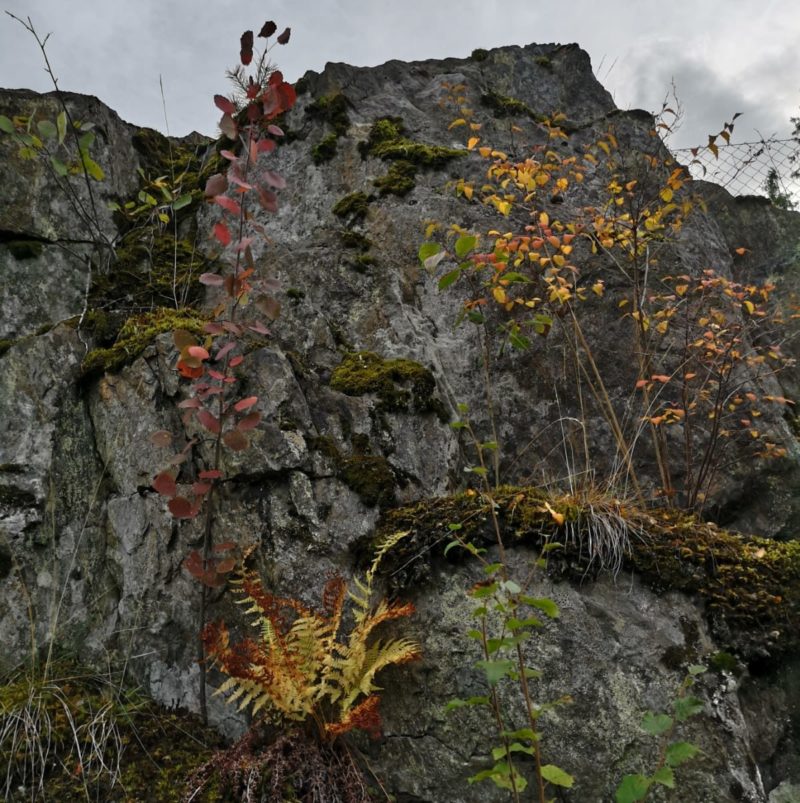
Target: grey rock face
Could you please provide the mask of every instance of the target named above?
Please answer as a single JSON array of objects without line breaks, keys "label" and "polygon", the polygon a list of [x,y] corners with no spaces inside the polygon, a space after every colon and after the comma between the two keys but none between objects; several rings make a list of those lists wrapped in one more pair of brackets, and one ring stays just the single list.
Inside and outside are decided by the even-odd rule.
[{"label": "grey rock face", "polygon": [[[617,112],[576,45],[494,49],[483,59],[392,63],[369,69],[337,64],[304,78],[309,89],[285,123],[297,137],[278,151],[276,166],[289,182],[277,214],[263,220],[270,243],[254,245],[256,261],[287,290],[274,338],[249,352],[242,392],[259,396],[264,417],[247,452],[227,456],[215,538],[251,546],[268,587],[315,605],[329,572],[354,573],[353,548],[373,533],[382,508],[455,491],[475,457],[447,422],[465,402],[480,438],[493,439],[486,407],[484,354],[488,361],[504,482],[556,482],[575,466],[568,449],[579,440],[578,418],[589,434],[598,477],[614,467],[613,439],[596,405],[582,405],[565,370],[569,344],[555,333],[523,354],[505,351],[491,329],[453,328],[465,291],[438,292],[436,279],[421,268],[415,255],[429,221],[483,232],[497,224],[482,206],[455,199],[446,182],[464,176],[481,182],[485,165],[450,129],[452,87],[461,84],[489,140],[517,155],[537,141],[522,117],[496,118],[480,99],[491,92],[521,100],[534,114],[566,113],[573,133],[561,149],[578,151],[613,122],[623,149],[652,148],[649,116]],[[0,209],[0,337],[14,341],[0,356],[0,633],[6,662],[23,659],[29,647],[29,616],[39,645],[53,637],[89,660],[111,653],[163,703],[197,708],[196,632],[199,589],[181,563],[202,538],[202,523],[173,521],[150,482],[169,457],[148,436],[164,428],[187,440],[197,433],[181,424],[178,406],[188,391],[176,380],[171,337],[160,335],[118,372],[87,378],[79,371],[92,335],[60,322],[84,309],[88,247],[85,234],[41,164],[18,161],[8,142],[0,137],[0,172],[6,203]],[[673,593],[657,594],[630,576],[577,585],[544,581],[536,593],[557,600],[563,615],[525,648],[544,678],[535,684],[536,700],[574,699],[543,719],[543,754],[579,779],[561,801],[609,800],[621,775],[653,766],[653,746],[636,727],[643,711],[667,709],[684,674],[664,657],[689,647],[701,657],[715,652],[700,601]],[[464,780],[484,767],[493,742],[490,722],[475,709],[444,715],[447,699],[484,693],[473,642],[465,636],[472,604],[464,590],[481,577],[478,567],[448,567],[433,556],[430,581],[409,593],[419,612],[409,627],[425,652],[420,664],[392,669],[381,679],[386,738],[365,746],[371,765],[399,800],[434,801],[505,800],[505,793]],[[766,802],[800,781],[797,761],[781,761],[780,753],[797,749],[797,702],[782,671],[772,667],[757,681],[710,673],[700,686],[705,711],[688,726],[687,738],[704,748],[706,758],[681,769],[681,800]],[[776,416],[773,429],[790,454],[779,470],[745,462],[715,489],[728,521],[772,534],[794,535],[800,460],[787,422]],[[464,154],[436,170],[417,169],[414,188],[402,197],[380,194],[374,183],[390,165],[359,150],[376,118],[400,116],[412,141],[461,149]],[[112,242],[119,234],[104,202],[127,197],[137,187],[131,129],[92,97],[68,96],[75,114],[100,126],[97,159],[109,178],[97,186],[100,229]],[[709,265],[732,276],[732,237],[743,208],[715,195],[709,214],[693,218],[664,269],[696,273]],[[432,398],[416,405],[411,381],[398,380],[391,404],[377,392],[353,393],[331,388],[331,376],[349,352],[413,360],[436,381]],[[606,298],[586,320],[586,332],[608,372],[609,392],[622,409],[637,375],[616,309],[622,282],[611,270]],[[315,164],[310,151],[331,129],[309,109],[322,95],[345,94],[350,125],[330,163]],[[35,106],[55,116],[52,97],[0,91],[0,114],[28,113]],[[334,215],[334,204],[355,191],[370,197],[365,217],[353,220]],[[232,735],[244,721],[216,697],[210,711],[217,725]],[[219,213],[206,206],[197,212],[197,249],[213,252],[206,235]],[[211,614],[236,623],[240,610],[223,590],[213,597]],[[346,230],[369,239],[373,264],[365,265],[342,239]],[[796,249],[797,216],[784,216],[773,242]],[[587,180],[584,197],[560,208],[562,217],[602,195],[603,187]],[[658,482],[651,454],[641,454],[639,469],[648,483]],[[766,248],[761,271],[789,273]],[[196,468],[209,465],[208,447],[201,443],[192,455]],[[533,556],[516,547],[511,559],[522,571]],[[520,209],[507,225],[521,228],[528,222]],[[769,705],[776,714],[765,723],[758,713]],[[781,701],[793,702],[786,715],[777,714]]]}]

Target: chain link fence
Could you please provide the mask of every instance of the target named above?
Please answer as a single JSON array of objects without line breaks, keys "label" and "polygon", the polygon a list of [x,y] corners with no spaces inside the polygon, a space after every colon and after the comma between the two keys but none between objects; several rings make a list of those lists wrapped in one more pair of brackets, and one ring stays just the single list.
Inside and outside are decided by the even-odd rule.
[{"label": "chain link fence", "polygon": [[729,144],[716,140],[717,156],[710,147],[676,149],[672,152],[681,164],[687,165],[694,178],[713,182],[722,186],[734,195],[760,195],[770,198],[776,205],[786,209],[800,209],[800,142],[794,139],[763,139],[756,142]]}]

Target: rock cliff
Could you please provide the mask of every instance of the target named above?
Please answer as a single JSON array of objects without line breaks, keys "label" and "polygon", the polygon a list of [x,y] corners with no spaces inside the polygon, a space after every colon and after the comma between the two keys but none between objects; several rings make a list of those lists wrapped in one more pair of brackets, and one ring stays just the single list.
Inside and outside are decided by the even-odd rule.
[{"label": "rock cliff", "polygon": [[[563,423],[578,420],[592,442],[592,472],[598,480],[614,471],[615,451],[601,410],[582,402],[567,376],[565,342],[553,336],[517,353],[475,327],[454,327],[465,296],[458,287],[442,293],[416,256],[430,221],[484,233],[498,223],[485,207],[457,198],[448,182],[483,176],[484,164],[451,127],[453,87],[468,100],[488,142],[517,156],[528,146],[526,128],[541,115],[566,114],[568,137],[552,147],[576,153],[612,126],[623,152],[664,152],[653,141],[649,114],[618,111],[577,46],[506,47],[460,59],[356,68],[337,63],[305,76],[275,164],[287,181],[277,214],[263,217],[268,240],[253,247],[261,270],[281,283],[283,308],[272,338],[249,355],[246,389],[262,399],[263,418],[246,453],[227,458],[223,502],[214,527],[220,538],[255,547],[255,561],[270,587],[314,605],[329,572],[352,574],[360,554],[389,515],[415,530],[415,546],[388,581],[418,608],[409,628],[423,646],[421,663],[390,670],[383,679],[384,740],[365,746],[371,768],[399,801],[474,801],[506,798],[499,790],[464,780],[485,766],[492,730],[481,711],[442,713],[446,700],[483,693],[474,642],[466,638],[472,604],[464,591],[481,578],[480,566],[442,556],[449,518],[419,514],[424,526],[395,512],[460,491],[471,446],[449,426],[465,403],[477,432],[490,440],[483,355],[488,350],[503,483],[563,487],[574,468]],[[183,390],[174,371],[175,302],[188,298],[197,312],[209,306],[195,277],[219,256],[208,233],[219,212],[196,200],[165,227],[140,218],[134,226],[108,211],[108,201],[123,204],[178,161],[196,191],[214,168],[214,144],[195,137],[175,143],[126,123],[93,97],[66,96],[74,118],[95,122],[94,158],[106,174],[91,196],[75,182],[81,207],[96,209],[93,237],[40,160],[21,161],[9,136],[0,137],[0,634],[8,664],[24,659],[31,641],[55,640],[87,661],[120,661],[163,704],[197,708],[197,585],[180,566],[202,535],[198,522],[176,522],[150,485],[165,456],[148,438],[158,430],[179,431]],[[705,755],[681,771],[681,800],[765,802],[771,790],[800,783],[800,702],[797,695],[797,607],[780,608],[780,625],[714,615],[707,583],[659,579],[662,568],[639,562],[600,576],[571,567],[542,579],[537,594],[555,599],[563,614],[528,645],[541,699],[573,698],[544,720],[543,752],[577,779],[560,801],[610,800],[616,781],[651,749],[637,728],[642,712],[667,708],[689,664],[719,658],[699,687],[706,707],[688,730]],[[800,217],[706,187],[707,209],[690,217],[662,269],[696,276],[709,267],[729,277],[770,277],[788,297],[797,283]],[[765,412],[784,458],[753,462],[743,454],[716,482],[708,508],[724,526],[789,542],[798,533],[800,456],[790,417]],[[635,356],[622,338],[612,273],[604,302],[595,304],[585,326],[615,403],[624,408],[636,379]],[[56,98],[3,89],[0,114],[56,117]],[[390,120],[407,158],[390,160],[369,142],[377,121]],[[210,699],[212,721],[230,735],[240,731],[244,719],[218,697]],[[602,198],[607,188],[589,178],[578,200],[553,200],[561,215]],[[524,569],[537,555],[535,542],[519,538],[510,551],[512,563]],[[659,483],[653,456],[642,450],[637,470],[649,488]],[[739,607],[760,592],[756,580],[743,573],[736,578]],[[233,621],[239,612],[223,590],[215,596],[212,614]],[[797,375],[788,369],[768,386],[796,396]],[[713,579],[718,576],[713,552],[691,568]],[[785,577],[797,581],[797,555],[789,550]],[[734,258],[739,247],[751,249],[745,261]]]}]

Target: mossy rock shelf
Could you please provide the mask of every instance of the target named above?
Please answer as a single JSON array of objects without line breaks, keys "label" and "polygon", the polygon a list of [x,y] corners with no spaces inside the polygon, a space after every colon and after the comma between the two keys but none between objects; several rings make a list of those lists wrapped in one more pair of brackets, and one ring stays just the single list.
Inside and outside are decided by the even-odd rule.
[{"label": "mossy rock shelf", "polygon": [[[635,572],[658,593],[677,590],[703,599],[717,646],[753,664],[773,660],[776,656],[800,651],[800,541],[783,542],[732,533],[692,516],[671,511],[645,511],[613,501],[587,503],[569,495],[557,496],[532,487],[503,487],[493,495],[507,547],[522,543],[538,548],[551,541],[565,546],[548,554],[547,574],[585,582],[601,570],[601,558],[614,554],[613,544],[598,545],[597,539],[611,530],[599,524],[613,522],[619,533],[624,525],[629,535],[629,550],[618,554],[619,564],[609,572]],[[386,512],[375,538],[400,530],[412,530],[412,536],[401,543],[383,567],[389,573],[418,556],[442,557],[445,546],[454,539],[448,526],[458,522],[462,539],[484,545],[494,543],[488,499],[476,491],[428,500]],[[403,583],[417,582],[427,574],[424,560],[419,559],[418,576],[406,569]],[[446,560],[454,560],[464,550],[450,550]],[[625,583],[620,577],[620,594]]]}]

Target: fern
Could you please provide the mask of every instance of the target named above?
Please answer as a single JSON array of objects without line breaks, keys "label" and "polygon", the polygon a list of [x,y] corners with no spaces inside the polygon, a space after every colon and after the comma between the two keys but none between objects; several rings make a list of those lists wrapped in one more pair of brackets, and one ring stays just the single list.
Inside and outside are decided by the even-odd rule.
[{"label": "fern", "polygon": [[[385,641],[373,637],[374,629],[386,621],[410,616],[415,611],[412,604],[390,604],[385,599],[373,604],[373,582],[382,558],[406,535],[407,531],[393,534],[381,543],[363,580],[354,579],[351,591],[342,577],[335,577],[326,584],[322,598],[322,611],[313,611],[294,599],[278,597],[266,591],[254,573],[244,573],[233,583],[242,597],[236,602],[247,607],[245,613],[253,617],[253,625],[260,633],[260,641],[247,639],[232,645],[225,623],[212,623],[205,628],[203,638],[207,654],[228,677],[215,693],[225,695],[242,710],[250,706],[254,714],[262,711],[274,720],[314,721],[323,740],[330,741],[352,729],[359,728],[374,736],[380,734],[376,675],[387,666],[403,663],[420,658],[420,647],[415,641],[404,638]],[[354,625],[349,634],[341,634],[345,600],[352,600]]]}]

